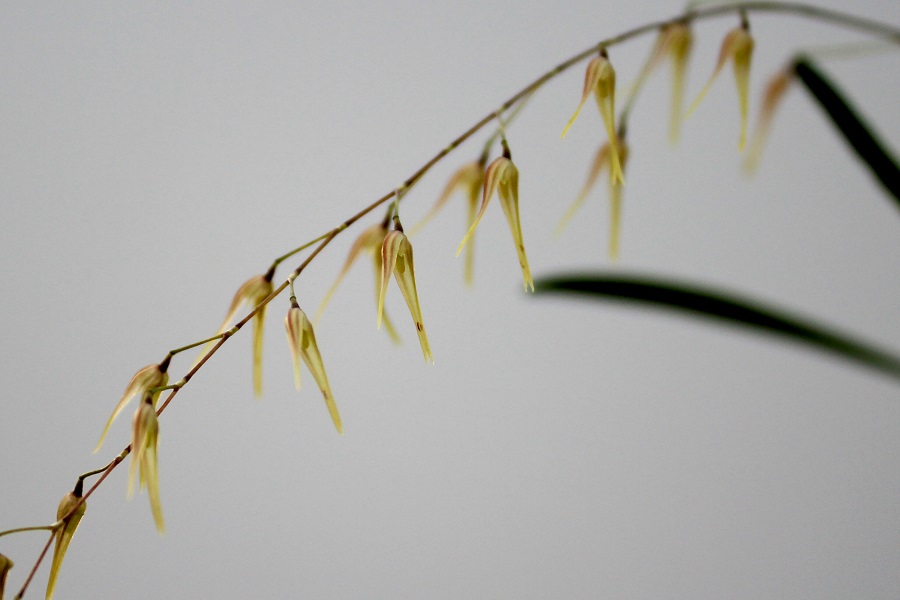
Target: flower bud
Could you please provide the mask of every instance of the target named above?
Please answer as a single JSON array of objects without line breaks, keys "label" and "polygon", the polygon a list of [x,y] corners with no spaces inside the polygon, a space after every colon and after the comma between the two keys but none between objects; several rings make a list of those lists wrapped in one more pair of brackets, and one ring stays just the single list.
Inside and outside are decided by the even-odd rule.
[{"label": "flower bud", "polygon": [[731,59],[738,93],[741,119],[741,125],[739,141],[739,150],[743,151],[745,144],[748,115],[749,79],[750,64],[754,45],[754,41],[745,27],[739,26],[729,32],[723,40],[715,69],[711,77],[688,111],[688,117],[697,108],[713,84],[726,62]]},{"label": "flower bud", "polygon": [[793,69],[789,67],[779,71],[769,80],[764,93],[762,106],[760,110],[758,121],[744,164],[744,169],[747,174],[753,173],[756,169],[771,126],[774,114],[793,78]]},{"label": "flower bud", "polygon": [[482,200],[480,209],[469,230],[458,247],[456,254],[460,253],[474,233],[483,216],[492,197],[496,190],[512,236],[515,244],[523,276],[525,288],[535,290],[524,246],[519,215],[518,181],[519,172],[509,156],[501,156],[494,160],[487,168],[482,189]]},{"label": "flower bud", "polygon": [[615,98],[616,74],[604,51],[600,56],[594,58],[588,63],[584,80],[582,99],[563,131],[561,137],[565,137],[569,129],[575,121],[588,97],[593,92],[597,104],[607,133],[611,150],[610,159],[611,163],[610,178],[624,184],[624,178],[619,161],[615,120]]},{"label": "flower bud", "polygon": [[378,327],[382,322],[386,292],[392,273],[405,300],[415,324],[421,347],[426,362],[434,362],[425,330],[416,287],[412,245],[405,234],[399,230],[393,230],[386,235],[381,248],[382,264],[381,282],[378,303]]},{"label": "flower bud", "polygon": [[321,391],[335,427],[339,433],[343,433],[340,416],[327,377],[311,323],[293,297],[292,303],[285,320],[285,325],[293,362],[296,389],[299,391],[301,387],[300,366],[301,357],[311,372]]}]

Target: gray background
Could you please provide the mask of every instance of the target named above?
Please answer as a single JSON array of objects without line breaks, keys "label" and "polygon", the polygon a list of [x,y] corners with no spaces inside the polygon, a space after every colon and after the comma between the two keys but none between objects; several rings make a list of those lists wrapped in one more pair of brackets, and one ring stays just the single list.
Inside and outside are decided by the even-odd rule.
[{"label": "gray background", "polygon": [[[465,230],[461,196],[414,242],[420,298],[436,364],[425,367],[401,297],[392,284],[387,305],[406,343],[397,349],[376,328],[370,266],[354,267],[318,328],[319,343],[345,424],[345,436],[336,436],[312,379],[296,394],[282,324],[287,298],[273,302],[267,327],[264,400],[253,399],[248,332],[231,341],[179,396],[161,419],[160,480],[168,534],[156,535],[145,494],[125,501],[126,468],[119,468],[93,498],[61,572],[57,598],[430,597],[797,598],[900,597],[900,396],[896,382],[796,346],[681,317],[618,305],[526,296],[500,206],[492,205],[477,234],[476,287],[466,290],[454,251]],[[0,250],[3,410],[0,425],[0,529],[48,522],[78,473],[104,464],[127,443],[132,405],[120,419],[100,455],[90,455],[102,426],[132,373],[176,347],[214,333],[236,288],[281,253],[323,232],[396,185],[447,142],[541,72],[604,37],[679,11],[676,2],[480,2],[445,3],[2,3],[0,38]],[[900,347],[899,216],[799,87],[785,99],[757,178],[741,176],[734,83],[726,71],[672,148],[666,141],[670,74],[662,69],[648,84],[631,121],[621,261],[612,266],[606,257],[607,207],[602,184],[560,240],[551,233],[577,191],[603,131],[591,105],[563,143],[558,136],[581,95],[581,65],[540,92],[508,134],[521,175],[521,209],[526,247],[536,276],[570,268],[605,268],[678,276],[744,291],[824,319],[896,350]],[[893,145],[900,146],[900,72],[896,52],[826,65]],[[754,16],[753,116],[763,82],[799,47],[860,40],[862,36],[792,17]],[[460,149],[411,192],[402,214],[408,227],[430,207],[450,173],[480,151],[481,138]],[[350,230],[299,281],[300,303],[312,314],[356,235]],[[698,24],[686,100],[690,101],[710,72],[731,17]],[[0,550],[18,562],[8,587],[18,588],[44,540],[39,532],[2,539]],[[633,80],[653,36],[610,50],[622,90]],[[900,23],[896,1],[854,2],[858,14]],[[191,352],[172,365],[177,378],[196,355]],[[30,591],[42,596],[49,560]]]}]

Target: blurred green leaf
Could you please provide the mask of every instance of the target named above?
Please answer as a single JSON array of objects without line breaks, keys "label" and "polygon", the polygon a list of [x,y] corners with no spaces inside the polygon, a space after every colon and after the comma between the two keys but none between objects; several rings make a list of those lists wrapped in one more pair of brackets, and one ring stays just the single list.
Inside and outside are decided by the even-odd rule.
[{"label": "blurred green leaf", "polygon": [[706,319],[722,320],[752,328],[757,331],[777,334],[881,372],[900,380],[900,358],[871,344],[837,332],[827,326],[792,315],[777,308],[722,291],[710,288],[646,277],[598,273],[552,275],[535,280],[535,292],[540,295],[552,293],[572,293],[599,300],[621,299],[689,312]]},{"label": "blurred green leaf", "polygon": [[900,167],[873,130],[862,118],[858,112],[837,87],[823,75],[807,57],[799,57],[794,64],[794,71],[799,79],[827,113],[835,125],[858,155],[869,167],[875,176],[892,196],[900,209]]}]

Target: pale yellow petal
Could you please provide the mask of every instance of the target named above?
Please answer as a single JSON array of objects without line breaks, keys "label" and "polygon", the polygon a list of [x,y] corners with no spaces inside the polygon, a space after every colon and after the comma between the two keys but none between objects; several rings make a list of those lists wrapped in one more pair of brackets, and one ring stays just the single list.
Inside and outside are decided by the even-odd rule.
[{"label": "pale yellow petal", "polygon": [[335,400],[330,387],[312,325],[301,310],[300,315],[300,322],[303,333],[300,353],[322,393],[328,410],[334,425],[338,433],[342,433],[342,423]]},{"label": "pale yellow petal", "polygon": [[421,348],[426,362],[434,362],[425,330],[416,287],[412,246],[404,235],[399,232],[392,232],[404,237],[400,241],[394,267],[394,276],[408,307],[416,327]]},{"label": "pale yellow petal", "polygon": [[[622,190],[623,186],[618,182],[611,182],[609,187],[610,191],[610,221],[609,256],[611,260],[617,260],[619,255],[622,203]],[[619,138],[619,145],[621,152],[621,160],[623,169],[628,159],[628,148],[623,139]]]},{"label": "pale yellow petal", "polygon": [[689,27],[683,24],[677,24],[668,28],[667,50],[671,59],[672,95],[672,101],[670,114],[669,135],[670,143],[674,144],[679,137],[683,111],[683,93],[688,61],[693,44],[693,36]]},{"label": "pale yellow petal", "polygon": [[377,312],[377,325],[379,329],[382,323],[384,310],[384,300],[398,254],[400,250],[400,246],[405,238],[402,232],[394,230],[388,233],[383,241],[381,251],[381,274],[378,299]]},{"label": "pale yellow petal", "polygon": [[740,34],[735,39],[733,54],[733,67],[739,102],[741,123],[738,150],[743,151],[745,147],[749,107],[749,82],[751,59],[754,46],[753,38],[744,30],[739,30]]},{"label": "pale yellow petal", "polygon": [[264,330],[266,306],[264,306],[254,315],[253,322],[253,370],[254,392],[257,397],[261,397],[263,392],[262,361]]},{"label": "pale yellow petal", "polygon": [[294,305],[289,310],[285,320],[285,325],[289,346],[291,352],[294,375],[295,387],[298,391],[301,389],[301,375],[300,371],[301,349],[303,341],[303,331],[302,320],[303,314],[298,305]]},{"label": "pale yellow petal", "polygon": [[152,513],[156,527],[159,533],[164,533],[165,527],[161,506],[158,471],[158,422],[154,411],[152,420],[148,425],[145,442],[146,448],[142,455],[140,464],[142,481],[146,484]]}]

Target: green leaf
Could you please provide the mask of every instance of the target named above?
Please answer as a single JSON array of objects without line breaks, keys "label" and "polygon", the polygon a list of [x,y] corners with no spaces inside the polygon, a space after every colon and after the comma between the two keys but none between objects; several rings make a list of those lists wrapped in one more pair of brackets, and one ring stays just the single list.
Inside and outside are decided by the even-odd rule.
[{"label": "green leaf", "polygon": [[552,293],[573,293],[596,299],[622,299],[684,311],[706,318],[720,320],[752,328],[758,331],[779,335],[881,372],[900,380],[900,358],[869,343],[857,340],[813,321],[803,319],[771,306],[719,290],[658,279],[599,273],[551,275],[535,281],[535,292],[540,295]]},{"label": "green leaf", "polygon": [[857,154],[868,166],[887,192],[891,194],[900,209],[900,168],[883,143],[836,86],[821,73],[807,57],[799,57],[794,64],[794,72],[829,116],[834,124]]}]

